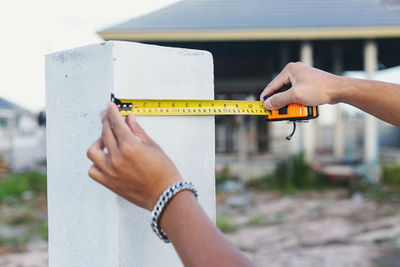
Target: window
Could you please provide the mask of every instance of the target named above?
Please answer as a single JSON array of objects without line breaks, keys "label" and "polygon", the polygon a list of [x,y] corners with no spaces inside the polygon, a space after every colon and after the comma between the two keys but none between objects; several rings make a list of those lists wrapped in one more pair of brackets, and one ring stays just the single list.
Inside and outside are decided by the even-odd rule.
[{"label": "window", "polygon": [[7,126],[7,119],[3,118],[0,118],[0,128],[6,128]]}]

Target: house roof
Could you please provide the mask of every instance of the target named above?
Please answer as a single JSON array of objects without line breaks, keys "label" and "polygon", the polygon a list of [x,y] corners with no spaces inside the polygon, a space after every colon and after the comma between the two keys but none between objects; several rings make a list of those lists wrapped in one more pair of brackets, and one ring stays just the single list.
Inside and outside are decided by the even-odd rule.
[{"label": "house roof", "polygon": [[5,99],[0,97],[0,110],[9,110],[18,111],[27,112],[29,111],[25,109]]},{"label": "house roof", "polygon": [[134,18],[98,32],[100,36],[107,40],[113,39],[132,40],[151,40],[155,41],[178,40],[222,40],[271,39],[313,39],[336,38],[369,38],[396,37],[400,36],[400,14],[383,6],[381,1],[372,0],[239,0],[184,0],[140,17]]}]

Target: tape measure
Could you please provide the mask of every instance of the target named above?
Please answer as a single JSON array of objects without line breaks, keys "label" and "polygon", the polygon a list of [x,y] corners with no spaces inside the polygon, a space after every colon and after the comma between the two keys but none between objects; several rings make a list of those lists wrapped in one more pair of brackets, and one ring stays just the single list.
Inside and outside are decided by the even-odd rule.
[{"label": "tape measure", "polygon": [[110,101],[117,105],[120,111],[121,115],[126,116],[131,113],[140,116],[171,116],[216,115],[262,115],[267,116],[266,120],[273,121],[283,120],[294,121],[299,121],[311,119],[318,117],[318,107],[307,106],[299,104],[290,104],[280,109],[270,111],[265,109],[262,101],[223,100],[181,100],[127,99],[118,99],[112,93]]},{"label": "tape measure", "polygon": [[295,121],[296,122],[312,119],[318,117],[318,107],[307,106],[299,104],[290,104],[278,110],[274,110],[270,111],[265,109],[263,101],[222,100],[167,100],[163,99],[158,100],[150,99],[118,99],[111,93],[111,102],[115,103],[118,107],[121,115],[126,116],[132,113],[138,116],[187,116],[210,115],[261,115],[266,116],[266,121],[280,121],[285,120],[293,122],[293,132],[286,137],[289,141],[296,129]]},{"label": "tape measure", "polygon": [[126,116],[131,113],[140,116],[177,116],[210,115],[262,115],[267,116],[273,114],[264,108],[263,101],[246,101],[224,100],[171,100],[125,99],[118,99],[112,93],[111,97],[111,101],[117,105],[120,111],[120,114]]}]

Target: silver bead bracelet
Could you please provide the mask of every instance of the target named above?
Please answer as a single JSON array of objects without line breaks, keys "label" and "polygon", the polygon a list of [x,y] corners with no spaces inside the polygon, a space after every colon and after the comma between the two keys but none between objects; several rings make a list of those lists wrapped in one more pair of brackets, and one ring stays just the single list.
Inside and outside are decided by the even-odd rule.
[{"label": "silver bead bracelet", "polygon": [[183,190],[191,190],[197,199],[197,191],[192,183],[188,181],[179,181],[167,187],[161,195],[158,200],[152,211],[152,218],[151,227],[157,236],[166,243],[170,242],[165,232],[161,228],[159,224],[160,217],[168,203],[177,193]]}]

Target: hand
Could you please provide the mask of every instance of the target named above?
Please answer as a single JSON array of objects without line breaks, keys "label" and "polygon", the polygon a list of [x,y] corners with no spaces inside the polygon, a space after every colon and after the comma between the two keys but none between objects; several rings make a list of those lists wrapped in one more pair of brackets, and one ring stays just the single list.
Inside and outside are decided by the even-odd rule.
[{"label": "hand", "polygon": [[309,106],[314,106],[328,103],[332,104],[337,103],[336,95],[341,86],[339,85],[341,77],[304,65],[303,63],[298,62],[296,63],[289,63],[275,79],[269,83],[260,96],[260,100],[264,101],[263,97],[276,91],[285,85],[292,85],[289,90],[276,94],[268,98],[264,103],[265,108],[269,110],[278,109],[292,103],[297,103]]},{"label": "hand", "polygon": [[[87,151],[87,156],[93,163],[89,170],[89,176],[93,179],[134,204],[151,211],[159,197],[166,188],[173,183],[182,180],[181,176],[173,163],[157,144],[150,138],[136,121],[133,114],[129,114],[125,123],[115,104],[109,103],[107,111],[102,113],[102,122],[103,124],[102,135]],[[105,147],[108,153],[103,152]]]}]

